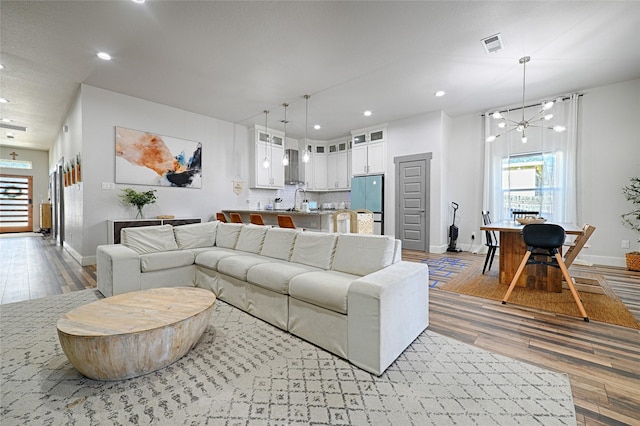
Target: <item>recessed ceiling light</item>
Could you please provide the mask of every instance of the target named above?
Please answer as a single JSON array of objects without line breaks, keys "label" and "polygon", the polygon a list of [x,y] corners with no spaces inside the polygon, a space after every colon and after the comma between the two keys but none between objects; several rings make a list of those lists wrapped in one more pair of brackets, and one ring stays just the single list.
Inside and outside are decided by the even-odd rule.
[{"label": "recessed ceiling light", "polygon": [[321,129],[321,126],[319,124],[315,124],[317,125],[314,125],[314,129],[317,130]]},{"label": "recessed ceiling light", "polygon": [[100,59],[108,61],[109,60],[111,60],[111,56],[108,53],[104,52],[98,52],[97,55]]},{"label": "recessed ceiling light", "polygon": [[11,119],[7,118],[2,118],[1,121],[7,123],[11,123],[12,121]]},{"label": "recessed ceiling light", "polygon": [[445,95],[445,92],[441,90],[437,91],[433,94],[437,97],[441,97]]},{"label": "recessed ceiling light", "polygon": [[367,116],[368,117],[372,115],[372,112],[368,110],[366,111],[364,111],[364,116]]},{"label": "recessed ceiling light", "polygon": [[1,63],[0,65],[0,69],[4,69],[4,67]]},{"label": "recessed ceiling light", "polygon": [[145,3],[146,0],[131,0],[136,3],[141,4]]},{"label": "recessed ceiling light", "polygon": [[10,102],[8,100],[4,98],[0,98],[0,103],[4,103],[5,104]]}]

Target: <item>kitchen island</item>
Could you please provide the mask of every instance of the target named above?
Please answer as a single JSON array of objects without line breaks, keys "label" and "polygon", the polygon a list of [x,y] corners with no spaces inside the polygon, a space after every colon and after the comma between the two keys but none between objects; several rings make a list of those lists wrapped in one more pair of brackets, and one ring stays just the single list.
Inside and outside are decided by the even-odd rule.
[{"label": "kitchen island", "polygon": [[314,231],[333,232],[333,215],[336,210],[315,210],[308,212],[281,210],[266,210],[244,209],[239,209],[229,210],[222,210],[228,218],[229,213],[239,213],[244,223],[250,223],[249,214],[261,214],[266,225],[272,225],[277,226],[277,215],[291,215],[296,227]]}]

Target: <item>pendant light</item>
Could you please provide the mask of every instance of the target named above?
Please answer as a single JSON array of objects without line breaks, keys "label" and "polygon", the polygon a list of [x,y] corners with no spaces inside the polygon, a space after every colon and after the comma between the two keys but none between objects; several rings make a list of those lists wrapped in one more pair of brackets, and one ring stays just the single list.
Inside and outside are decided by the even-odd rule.
[{"label": "pendant light", "polygon": [[264,110],[265,118],[265,133],[267,137],[265,148],[265,157],[263,161],[263,167],[267,170],[270,166],[270,162],[268,154],[268,146],[270,146],[270,143],[271,139],[269,134],[268,125],[268,116],[269,112],[268,110]]},{"label": "pendant light", "polygon": [[[288,121],[287,120],[287,107],[290,106],[286,103],[283,103],[284,111],[284,120],[280,121],[284,124],[284,130],[283,143],[286,147],[286,129]],[[284,155],[282,159],[282,165],[284,166],[288,166],[289,164],[289,158],[287,153],[285,149],[284,154]]]},{"label": "pendant light", "polygon": [[310,96],[311,95],[304,95],[304,97],[306,101],[305,124],[305,148],[303,154],[302,161],[307,164],[310,160],[310,153],[308,150],[307,130],[308,128],[308,104]]},{"label": "pendant light", "polygon": [[559,133],[565,131],[567,127],[560,125],[556,125],[552,127],[547,126],[541,123],[533,124],[542,121],[548,121],[553,118],[553,114],[545,112],[554,106],[554,101],[547,101],[543,102],[540,108],[533,117],[525,120],[525,99],[526,65],[531,59],[528,55],[519,59],[519,63],[523,65],[522,101],[521,116],[521,120],[517,121],[506,118],[498,111],[493,113],[492,117],[497,120],[502,120],[497,125],[499,129],[509,129],[498,135],[491,135],[486,138],[486,142],[492,142],[497,138],[506,134],[514,130],[521,133],[521,142],[526,143],[528,139],[525,132],[528,127],[539,127],[549,129]]}]

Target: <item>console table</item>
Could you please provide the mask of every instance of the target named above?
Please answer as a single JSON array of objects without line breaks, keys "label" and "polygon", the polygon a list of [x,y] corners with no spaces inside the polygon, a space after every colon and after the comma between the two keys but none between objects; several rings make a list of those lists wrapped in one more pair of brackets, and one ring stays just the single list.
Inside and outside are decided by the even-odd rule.
[{"label": "console table", "polygon": [[123,228],[159,225],[169,224],[173,226],[176,226],[195,223],[201,223],[201,218],[184,218],[160,219],[154,218],[156,219],[127,219],[107,220],[107,244],[120,244],[120,233]]}]

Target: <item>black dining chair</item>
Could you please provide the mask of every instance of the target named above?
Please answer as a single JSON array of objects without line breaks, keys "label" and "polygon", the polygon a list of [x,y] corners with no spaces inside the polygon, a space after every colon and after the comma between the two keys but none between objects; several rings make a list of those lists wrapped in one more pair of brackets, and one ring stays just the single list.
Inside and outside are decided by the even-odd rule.
[{"label": "black dining chair", "polygon": [[[485,260],[483,269],[482,274],[485,274],[486,270],[490,271],[497,248],[499,247],[497,238],[496,237],[495,231],[485,230],[485,236],[486,242],[485,244],[488,248],[487,254]],[[490,211],[482,211],[483,222],[485,226],[491,224]],[[488,269],[486,268],[488,263]]]},{"label": "black dining chair", "polygon": [[513,209],[511,210],[514,221],[518,218],[523,218],[529,216],[537,217],[539,215],[539,211],[535,211]]},{"label": "black dining chair", "polygon": [[[546,265],[560,268],[564,278],[569,288],[581,314],[585,322],[590,322],[576,288],[559,251],[565,242],[566,236],[565,231],[561,226],[554,224],[527,224],[522,230],[522,236],[527,248],[523,259],[501,303],[506,304],[517,282],[527,265],[536,264]],[[545,260],[539,260],[541,256]]]}]

